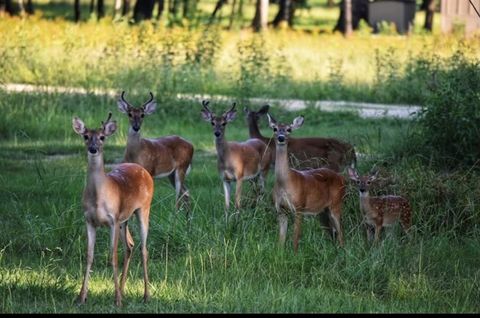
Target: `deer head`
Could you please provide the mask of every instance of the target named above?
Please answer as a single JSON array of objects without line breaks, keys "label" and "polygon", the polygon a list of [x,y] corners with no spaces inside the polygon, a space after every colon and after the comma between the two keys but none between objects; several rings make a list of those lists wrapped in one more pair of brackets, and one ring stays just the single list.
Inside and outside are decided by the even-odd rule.
[{"label": "deer head", "polygon": [[153,99],[153,95],[150,91],[150,99],[141,106],[139,107],[134,107],[126,101],[124,97],[125,91],[123,91],[120,98],[117,102],[118,107],[119,111],[123,113],[128,115],[130,124],[132,128],[137,133],[140,129],[145,115],[150,115],[155,111],[156,107],[156,103]]},{"label": "deer head", "polygon": [[110,121],[112,114],[110,111],[108,117],[104,123],[102,120],[102,126],[98,129],[88,129],[80,118],[74,117],[72,121],[73,130],[79,135],[83,136],[89,155],[97,155],[103,152],[103,146],[105,138],[113,134],[117,130],[116,121]]},{"label": "deer head", "polygon": [[231,109],[225,112],[220,116],[216,116],[208,107],[209,101],[202,101],[203,108],[201,112],[202,118],[206,121],[211,123],[215,137],[219,139],[223,138],[225,130],[226,124],[234,120],[236,116],[236,111],[235,109],[236,103],[233,103]]},{"label": "deer head", "polygon": [[288,141],[288,137],[291,132],[299,128],[303,125],[304,121],[304,117],[300,116],[296,117],[290,125],[277,123],[275,119],[268,113],[267,114],[269,122],[269,126],[273,129],[276,145],[281,146],[286,145]]},{"label": "deer head", "polygon": [[361,196],[368,196],[371,185],[377,178],[378,176],[378,170],[374,170],[370,172],[370,173],[366,175],[360,176],[359,175],[356,169],[349,167],[348,170],[348,175],[350,179],[356,183],[358,189]]}]

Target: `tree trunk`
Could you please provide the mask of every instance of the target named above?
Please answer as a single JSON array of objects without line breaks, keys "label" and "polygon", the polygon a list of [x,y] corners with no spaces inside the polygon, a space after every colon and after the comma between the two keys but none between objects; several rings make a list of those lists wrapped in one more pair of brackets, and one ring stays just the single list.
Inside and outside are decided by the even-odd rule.
[{"label": "tree trunk", "polygon": [[269,0],[257,0],[256,4],[256,8],[255,15],[252,22],[252,26],[255,32],[259,32],[260,31],[267,28],[268,18],[268,10]]},{"label": "tree trunk", "polygon": [[138,22],[145,19],[145,20],[149,20],[152,18],[154,5],[155,4],[155,0],[137,0],[134,7],[134,18],[135,22]]},{"label": "tree trunk", "polygon": [[19,12],[22,17],[26,15],[25,7],[24,4],[24,0],[18,0]]},{"label": "tree trunk", "polygon": [[170,3],[169,9],[169,13],[173,15],[175,17],[177,15],[179,7],[180,0],[171,0]]},{"label": "tree trunk", "polygon": [[235,8],[237,0],[233,0],[231,12],[230,17],[228,29],[230,30],[232,28],[234,19],[235,19]]},{"label": "tree trunk", "polygon": [[81,17],[80,2],[80,0],[74,0],[74,18],[75,22],[79,22]]},{"label": "tree trunk", "polygon": [[352,0],[346,0],[344,1],[345,9],[344,7],[345,13],[345,36],[349,36],[351,35],[353,31],[352,24]]},{"label": "tree trunk", "polygon": [[120,0],[114,0],[114,18],[117,18],[121,16],[122,2],[124,1]]},{"label": "tree trunk", "polygon": [[90,8],[89,6],[90,11],[90,15],[93,14],[95,7],[95,0],[91,0],[90,3]]},{"label": "tree trunk", "polygon": [[123,16],[127,16],[129,14],[130,10],[130,0],[123,0],[122,15]]},{"label": "tree trunk", "polygon": [[[351,13],[352,29],[354,30],[358,29],[360,20],[363,19],[368,22],[368,6],[369,0],[348,0],[351,1]],[[339,31],[345,34],[346,32],[346,21],[345,10],[346,0],[342,0],[340,4],[340,14],[336,25],[332,31]]]},{"label": "tree trunk", "polygon": [[165,1],[163,0],[158,0],[158,6],[157,19],[160,19],[162,14],[163,14],[164,9],[165,5]]},{"label": "tree trunk", "polygon": [[26,13],[30,15],[33,15],[34,13],[34,9],[32,0],[27,0],[26,6],[25,10],[26,8]]},{"label": "tree trunk", "polygon": [[100,19],[104,17],[105,15],[105,11],[104,0],[97,0],[97,19]]},{"label": "tree trunk", "polygon": [[425,29],[431,32],[433,28],[433,21],[436,4],[435,5],[435,0],[423,0],[421,8],[425,10],[425,18],[424,29]]},{"label": "tree trunk", "polygon": [[214,10],[211,15],[209,20],[209,24],[211,24],[213,21],[217,13],[223,6],[224,5],[229,1],[227,0],[218,0],[214,9]]},{"label": "tree trunk", "polygon": [[272,22],[273,26],[276,27],[283,23],[288,23],[289,25],[291,9],[292,0],[280,0],[279,5],[279,9],[277,14]]}]

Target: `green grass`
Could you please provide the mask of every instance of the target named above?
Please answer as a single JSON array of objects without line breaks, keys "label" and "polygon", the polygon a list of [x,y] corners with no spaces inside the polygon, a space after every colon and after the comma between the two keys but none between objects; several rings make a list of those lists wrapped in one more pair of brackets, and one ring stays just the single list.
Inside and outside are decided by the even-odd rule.
[{"label": "green grass", "polygon": [[[128,130],[126,117],[117,110],[114,98],[86,95],[40,94],[7,94],[0,92],[0,106],[4,115],[0,122],[0,162],[3,168],[0,174],[0,233],[0,313],[187,312],[343,312],[479,312],[480,271],[478,267],[479,251],[478,173],[474,171],[456,171],[443,176],[414,157],[403,158],[394,150],[402,140],[408,138],[413,126],[409,121],[385,119],[362,119],[351,113],[322,113],[312,109],[304,109],[305,124],[294,136],[322,135],[341,138],[355,144],[357,151],[365,155],[359,161],[359,171],[366,171],[375,163],[397,182],[378,192],[401,193],[409,197],[414,208],[412,233],[408,239],[402,238],[398,225],[386,233],[379,247],[367,244],[358,206],[358,193],[350,186],[343,210],[343,226],[345,233],[345,248],[339,248],[321,228],[317,219],[305,216],[298,256],[293,254],[291,221],[285,250],[277,248],[278,228],[270,193],[275,178],[270,174],[267,184],[268,195],[254,207],[251,186],[245,186],[244,206],[237,220],[224,221],[222,187],[217,171],[211,127],[200,118],[201,103],[162,98],[155,114],[145,119],[143,136],[178,134],[190,140],[195,146],[193,167],[187,181],[193,204],[190,230],[183,214],[174,212],[174,191],[166,180],[156,180],[148,241],[150,282],[152,297],[149,303],[143,304],[142,274],[136,220],[130,222],[136,245],[131,265],[122,309],[114,306],[113,282],[109,254],[109,234],[106,228],[99,229],[87,305],[77,306],[75,300],[80,289],[85,263],[86,236],[81,200],[86,170],[86,156],[83,143],[71,128],[71,117],[80,116],[88,126],[98,126],[110,110],[120,129],[106,142],[105,155],[107,164],[121,160]],[[237,119],[227,127],[227,139],[242,140],[248,138],[244,116],[240,111]],[[289,121],[299,114],[272,106],[272,112],[279,121]],[[211,101],[212,110],[219,112],[228,106],[217,101]],[[145,96],[129,94],[132,103],[139,103]],[[272,134],[263,120],[261,129],[266,136]]]}]

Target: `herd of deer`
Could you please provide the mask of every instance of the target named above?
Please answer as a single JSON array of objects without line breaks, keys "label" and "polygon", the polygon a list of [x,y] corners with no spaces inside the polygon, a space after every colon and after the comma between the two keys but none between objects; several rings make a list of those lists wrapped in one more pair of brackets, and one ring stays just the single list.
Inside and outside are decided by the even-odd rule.
[{"label": "herd of deer", "polygon": [[[286,239],[289,213],[294,214],[294,251],[297,252],[303,215],[327,213],[332,236],[337,237],[340,246],[344,245],[341,217],[342,205],[345,195],[346,180],[341,173],[346,167],[350,179],[357,184],[360,195],[360,206],[367,229],[367,236],[371,240],[373,230],[376,243],[379,239],[382,227],[394,224],[398,220],[406,232],[411,224],[411,210],[408,200],[399,196],[369,196],[369,188],[378,173],[360,176],[355,169],[356,158],[353,146],[333,138],[294,138],[289,135],[304,124],[303,116],[296,117],[291,124],[278,123],[268,111],[270,106],[265,105],[257,112],[244,108],[249,128],[250,139],[243,142],[227,141],[225,135],[226,125],[236,118],[235,102],[229,110],[218,116],[208,108],[209,101],[202,101],[201,117],[212,125],[217,153],[217,167],[223,184],[225,203],[225,213],[229,211],[231,183],[236,181],[235,206],[238,210],[241,206],[242,181],[253,179],[264,193],[265,182],[270,166],[275,166],[275,181],[273,191],[273,200],[279,221],[279,242],[283,246]],[[119,164],[109,173],[104,173],[103,146],[105,139],[116,131],[117,125],[111,118],[111,112],[99,129],[88,129],[80,118],[74,117],[72,122],[74,131],[84,138],[88,157],[86,184],[83,194],[83,206],[87,229],[87,261],[83,283],[78,299],[79,303],[86,303],[89,275],[93,261],[97,226],[109,226],[111,233],[111,249],[115,291],[115,305],[120,306],[134,243],[127,224],[132,214],[136,215],[139,224],[144,281],[144,302],[149,298],[147,262],[148,254],[146,246],[149,224],[149,213],[154,190],[153,177],[168,177],[176,193],[176,210],[183,208],[189,211],[189,193],[185,185],[185,178],[190,171],[194,150],[193,144],[178,136],[167,136],[154,139],[142,138],[140,132],[144,117],[153,113],[156,107],[152,92],[149,100],[140,107],[134,107],[126,101],[123,91],[118,101],[118,110],[128,116],[130,125],[123,163]],[[261,135],[257,122],[263,115],[267,116],[273,136],[268,138]],[[119,236],[125,248],[121,281],[118,285],[118,264],[117,253]]]}]

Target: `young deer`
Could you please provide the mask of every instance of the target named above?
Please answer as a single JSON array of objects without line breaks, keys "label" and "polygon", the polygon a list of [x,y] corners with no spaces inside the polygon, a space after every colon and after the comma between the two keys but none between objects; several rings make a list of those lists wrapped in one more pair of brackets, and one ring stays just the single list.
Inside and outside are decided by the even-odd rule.
[{"label": "young deer", "polygon": [[400,196],[389,195],[385,196],[375,196],[371,197],[369,194],[369,190],[372,183],[378,176],[378,171],[372,174],[360,176],[356,170],[352,168],[348,168],[348,172],[349,178],[355,182],[359,190],[360,200],[360,208],[364,215],[364,221],[367,227],[367,234],[368,240],[372,240],[372,235],[371,231],[373,230],[375,237],[375,242],[378,242],[383,227],[392,225],[397,221],[399,221],[404,231],[407,232],[411,225],[411,207],[408,200]]},{"label": "young deer", "polygon": [[303,116],[296,117],[291,125],[281,124],[277,123],[271,115],[267,114],[269,121],[269,125],[273,129],[276,146],[275,181],[273,196],[276,210],[278,214],[279,228],[279,242],[284,246],[288,225],[288,212],[292,212],[295,216],[294,231],[294,252],[297,253],[298,247],[298,243],[301,233],[301,224],[303,214],[310,214],[317,215],[327,210],[330,222],[330,226],[333,234],[337,234],[340,246],[344,246],[343,233],[340,222],[342,205],[345,192],[345,180],[341,175],[328,168],[320,168],[301,171],[289,167],[287,153],[287,148],[289,144],[289,134],[303,125],[304,120]]},{"label": "young deer", "polygon": [[[80,118],[74,117],[72,122],[74,131],[84,138],[88,156],[88,166],[85,186],[82,200],[87,230],[87,260],[85,274],[78,301],[84,304],[87,298],[89,276],[94,256],[94,249],[96,237],[96,228],[100,226],[109,226],[111,234],[111,249],[115,291],[115,304],[120,307],[129,264],[134,244],[132,237],[128,229],[128,220],[135,213],[139,223],[144,280],[144,301],[149,298],[147,263],[148,254],[146,245],[149,225],[149,213],[154,190],[152,177],[144,168],[137,164],[131,163],[124,163],[116,166],[114,170],[106,174],[104,170],[103,147],[105,138],[113,134],[117,127],[115,121],[110,121],[111,112],[106,120],[99,129],[88,129]],[[125,250],[123,268],[120,286],[118,284],[118,259],[117,252],[119,235],[124,244]]]},{"label": "young deer", "polygon": [[130,126],[124,158],[124,162],[131,162],[139,164],[145,168],[153,177],[161,178],[167,176],[176,192],[176,209],[178,210],[181,206],[181,200],[189,211],[189,194],[184,182],[186,176],[190,171],[194,148],[192,144],[186,140],[178,136],[174,135],[152,139],[142,138],[140,134],[140,130],[145,116],[153,113],[156,108],[156,103],[153,99],[153,95],[150,91],[150,99],[140,107],[133,107],[124,98],[124,92],[122,92],[121,97],[118,101],[118,109],[129,117]]},{"label": "young deer", "polygon": [[[290,166],[297,169],[305,169],[326,167],[338,172],[342,171],[345,167],[356,163],[356,157],[354,147],[350,144],[334,138],[311,137],[297,138],[291,137],[289,141],[288,151]],[[257,111],[250,110],[245,106],[244,110],[246,114],[250,138],[257,138],[265,142],[268,147],[268,152],[270,155],[272,164],[275,164],[275,149],[276,145],[272,138],[264,137],[261,133],[258,126],[258,122],[261,116],[268,114],[269,105],[265,105]]]},{"label": "young deer", "polygon": [[266,146],[263,141],[255,138],[242,142],[227,142],[225,135],[225,129],[227,124],[235,119],[236,113],[234,102],[232,108],[220,116],[216,116],[208,107],[209,101],[203,101],[203,110],[200,112],[204,120],[211,123],[215,137],[215,142],[217,153],[217,167],[223,183],[226,210],[229,210],[230,199],[231,183],[236,181],[235,202],[235,207],[239,210],[243,180],[257,178],[262,192],[264,189],[264,183],[269,164],[267,157],[262,161],[262,156],[266,150]]}]

